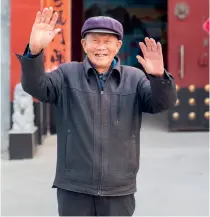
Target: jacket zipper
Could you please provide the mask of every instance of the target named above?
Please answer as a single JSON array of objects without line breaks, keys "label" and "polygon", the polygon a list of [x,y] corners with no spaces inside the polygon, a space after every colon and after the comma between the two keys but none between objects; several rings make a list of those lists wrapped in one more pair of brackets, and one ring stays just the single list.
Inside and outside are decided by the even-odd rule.
[{"label": "jacket zipper", "polygon": [[[99,180],[98,192],[97,194],[98,196],[101,195],[101,187],[103,172],[103,156],[102,143],[102,139],[101,138],[100,153],[101,161],[100,160],[101,166],[101,168]],[[101,90],[99,82],[100,82],[97,75],[96,74],[97,79],[100,92],[100,112],[101,116],[102,117],[102,102],[103,92],[105,91],[103,91],[105,87],[105,83],[106,83],[109,77],[107,79],[104,83],[103,90]],[[100,125],[101,137],[102,138],[102,118],[101,118],[100,121]],[[110,74],[109,75],[110,77]]]},{"label": "jacket zipper", "polygon": [[[101,190],[102,174],[102,168],[103,170],[102,166],[103,168],[102,161],[102,140],[101,138],[100,144],[100,162],[98,162],[102,165],[100,165],[101,167],[99,181],[98,186],[98,190],[97,194],[98,196],[101,195]],[[101,107],[102,102],[103,90],[101,90],[98,76],[96,74],[96,78],[97,80],[100,93],[100,114],[102,117],[102,105]],[[102,121],[100,118],[100,130],[101,136],[102,138]]]},{"label": "jacket zipper", "polygon": [[[103,167],[102,162],[103,158],[102,149],[102,119],[100,119],[100,128],[101,138],[100,153],[100,159],[101,167],[99,181],[98,192],[98,196],[100,195],[101,191],[102,174]],[[103,90],[101,90],[100,99],[100,112],[102,118],[102,104],[101,106],[102,102]]]}]

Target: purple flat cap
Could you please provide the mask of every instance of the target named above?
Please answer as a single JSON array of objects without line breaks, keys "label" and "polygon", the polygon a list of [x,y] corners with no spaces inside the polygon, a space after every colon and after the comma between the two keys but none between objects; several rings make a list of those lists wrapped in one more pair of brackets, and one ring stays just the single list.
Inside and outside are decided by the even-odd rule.
[{"label": "purple flat cap", "polygon": [[83,25],[81,32],[82,37],[83,39],[85,35],[90,32],[104,33],[108,33],[117,35],[120,41],[121,40],[123,39],[123,27],[121,23],[115,19],[105,16],[98,16],[96,17],[92,17],[86,20],[84,24]]}]

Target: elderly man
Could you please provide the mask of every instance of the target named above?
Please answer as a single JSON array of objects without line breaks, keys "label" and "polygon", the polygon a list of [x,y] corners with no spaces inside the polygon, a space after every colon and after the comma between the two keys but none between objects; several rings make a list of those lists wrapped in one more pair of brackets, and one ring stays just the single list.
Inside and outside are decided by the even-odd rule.
[{"label": "elderly man", "polygon": [[172,77],[164,68],[161,45],[152,39],[145,38],[145,43],[141,42],[139,44],[145,57],[137,56],[137,60],[141,63],[147,74],[136,68],[122,65],[117,54],[122,46],[123,30],[121,23],[111,17],[93,17],[85,21],[81,31],[82,37],[81,43],[86,54],[84,62],[71,62],[62,64],[55,70],[50,73],[44,73],[43,51],[51,42],[61,29],[55,29],[58,14],[53,12],[51,7],[38,12],[32,30],[29,43],[23,55],[17,55],[22,67],[22,85],[25,91],[41,101],[54,104],[56,108],[57,128],[57,161],[56,174],[53,187],[57,189],[58,211],[60,216],[105,215],[109,216],[120,215],[132,216],[135,209],[136,176],[139,169],[139,133],[141,124],[142,112],[153,113],[161,112],[173,106],[176,100],[175,84]]}]

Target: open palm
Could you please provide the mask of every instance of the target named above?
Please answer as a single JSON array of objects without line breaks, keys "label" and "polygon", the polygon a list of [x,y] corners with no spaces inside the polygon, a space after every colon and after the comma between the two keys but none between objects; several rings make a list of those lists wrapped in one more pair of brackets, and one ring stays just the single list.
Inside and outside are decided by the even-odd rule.
[{"label": "open palm", "polygon": [[53,15],[53,9],[51,6],[50,8],[46,8],[41,12],[37,12],[36,18],[34,23],[30,37],[30,42],[29,44],[32,54],[39,53],[42,49],[47,47],[52,41],[55,36],[56,35],[57,35],[59,31],[62,31],[59,28],[55,29],[56,21],[57,23],[58,15],[56,11]]},{"label": "open palm", "polygon": [[164,72],[164,65],[163,61],[162,48],[160,42],[156,43],[154,39],[152,38],[150,38],[150,39],[146,37],[145,40],[146,45],[142,42],[139,43],[139,45],[142,51],[144,58],[138,55],[137,58],[139,62],[144,68],[147,73],[156,76],[163,76]]}]

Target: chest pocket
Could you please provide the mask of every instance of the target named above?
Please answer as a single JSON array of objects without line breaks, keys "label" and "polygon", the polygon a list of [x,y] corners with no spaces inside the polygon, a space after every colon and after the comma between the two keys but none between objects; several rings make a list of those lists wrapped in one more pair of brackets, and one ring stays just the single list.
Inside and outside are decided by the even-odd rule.
[{"label": "chest pocket", "polygon": [[68,118],[69,120],[81,125],[88,123],[90,124],[93,123],[94,118],[95,104],[95,93],[91,92],[86,92],[76,89],[66,88],[65,92],[66,91],[64,99],[67,103],[66,102],[67,108],[67,112]]}]

